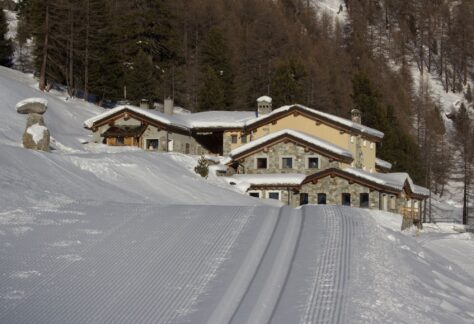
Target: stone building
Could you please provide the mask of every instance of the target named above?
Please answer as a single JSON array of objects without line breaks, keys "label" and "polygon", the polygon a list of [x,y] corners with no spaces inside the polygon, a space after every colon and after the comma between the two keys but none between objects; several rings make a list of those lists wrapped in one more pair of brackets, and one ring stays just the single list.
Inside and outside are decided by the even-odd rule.
[{"label": "stone building", "polygon": [[360,111],[353,109],[349,120],[297,104],[272,109],[271,97],[263,96],[257,100],[257,108],[251,111],[211,111],[187,114],[175,114],[172,100],[166,99],[162,113],[157,110],[127,106],[118,107],[86,121],[85,126],[93,131],[93,142],[111,145],[130,145],[153,151],[175,151],[187,154],[206,154],[227,156],[228,174],[234,174],[231,182],[244,183],[250,195],[261,198],[277,199],[294,207],[304,204],[339,204],[353,207],[370,208],[402,213],[407,224],[419,221],[423,203],[428,195],[427,189],[416,186],[406,173],[390,173],[391,164],[378,158],[376,154],[377,146],[383,139],[384,133],[363,125]]}]

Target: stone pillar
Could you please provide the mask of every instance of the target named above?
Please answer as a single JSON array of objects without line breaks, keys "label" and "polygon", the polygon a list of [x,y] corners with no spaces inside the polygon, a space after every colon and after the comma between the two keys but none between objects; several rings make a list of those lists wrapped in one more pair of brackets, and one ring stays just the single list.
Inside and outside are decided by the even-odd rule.
[{"label": "stone pillar", "polygon": [[50,133],[44,122],[43,115],[47,109],[47,100],[40,98],[31,98],[19,102],[16,106],[17,113],[28,115],[26,128],[25,129],[22,140],[24,148],[45,151],[49,151],[50,139]]}]

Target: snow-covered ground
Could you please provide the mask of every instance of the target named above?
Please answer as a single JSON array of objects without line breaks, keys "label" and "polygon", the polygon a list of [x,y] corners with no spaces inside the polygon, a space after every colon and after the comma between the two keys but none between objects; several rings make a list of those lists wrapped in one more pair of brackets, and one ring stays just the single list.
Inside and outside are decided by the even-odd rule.
[{"label": "snow-covered ground", "polygon": [[[223,179],[211,175],[206,181],[193,173],[197,158],[180,154],[154,153],[133,149],[115,148],[88,143],[91,134],[83,128],[83,121],[104,110],[58,93],[42,93],[36,90],[31,76],[0,67],[0,111],[2,118],[0,125],[0,323],[320,323],[473,323],[474,316],[474,239],[463,228],[444,225],[426,227],[423,231],[400,232],[401,216],[376,211],[326,206],[308,206],[298,209],[268,205],[262,201],[238,193]],[[15,112],[16,102],[31,97],[42,97],[48,100],[48,109],[44,117],[54,139],[52,153],[43,153],[23,149],[20,145],[27,118]]]},{"label": "snow-covered ground", "polygon": [[320,13],[324,13],[328,15],[328,16],[332,16],[340,22],[344,23],[348,20],[347,9],[345,5],[346,0],[311,0],[312,4],[317,8]]}]

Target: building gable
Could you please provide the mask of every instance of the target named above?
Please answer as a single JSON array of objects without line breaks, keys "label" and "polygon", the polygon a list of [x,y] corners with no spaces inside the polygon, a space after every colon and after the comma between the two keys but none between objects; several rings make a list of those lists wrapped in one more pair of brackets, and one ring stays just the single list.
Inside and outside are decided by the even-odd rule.
[{"label": "building gable", "polygon": [[[354,135],[359,135],[369,140],[376,142],[380,142],[384,134],[374,130],[371,132],[365,130],[371,130],[370,128],[356,125],[349,121],[329,114],[317,112],[315,110],[298,105],[294,105],[286,109],[276,110],[272,113],[253,121],[249,122],[245,127],[244,132],[249,134],[259,128],[271,125],[275,125],[278,121],[288,117],[302,117],[311,120],[316,127],[322,124],[330,127],[338,131],[342,134],[346,133]],[[341,120],[345,120],[344,124]]]},{"label": "building gable", "polygon": [[335,177],[342,178],[350,182],[348,184],[356,183],[374,190],[381,191],[392,194],[399,195],[401,191],[391,187],[377,183],[368,179],[357,176],[340,169],[334,168],[330,168],[308,176],[303,182],[302,185],[309,183],[317,183],[321,179],[329,176],[333,178]]},{"label": "building gable", "polygon": [[116,121],[122,119],[126,121],[129,120],[139,121],[142,125],[150,125],[154,126],[158,128],[167,130],[181,134],[189,134],[189,131],[183,128],[161,122],[155,119],[149,118],[148,116],[136,112],[127,108],[124,108],[99,120],[95,121],[90,128],[95,132],[99,128],[106,125],[114,126]]},{"label": "building gable", "polygon": [[266,152],[270,148],[280,143],[291,143],[299,147],[303,147],[305,152],[313,152],[321,155],[328,158],[331,161],[338,161],[349,164],[353,161],[352,155],[348,152],[345,154],[334,152],[329,149],[322,146],[323,145],[318,145],[313,142],[307,141],[288,133],[282,133],[282,134],[271,138],[267,141],[262,141],[255,145],[248,145],[248,149],[239,149],[232,152],[238,151],[235,153],[231,153],[231,159],[236,160],[242,159],[255,154],[259,152]]}]

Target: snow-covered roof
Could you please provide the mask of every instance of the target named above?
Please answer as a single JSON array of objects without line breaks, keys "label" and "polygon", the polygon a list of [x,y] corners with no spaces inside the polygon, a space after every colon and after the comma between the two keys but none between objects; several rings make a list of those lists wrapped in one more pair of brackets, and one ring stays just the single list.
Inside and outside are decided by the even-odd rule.
[{"label": "snow-covered roof", "polygon": [[384,186],[392,188],[397,190],[402,191],[406,181],[408,181],[411,191],[416,194],[425,196],[429,195],[429,190],[423,187],[414,184],[411,178],[408,173],[401,172],[399,173],[371,173],[360,169],[354,168],[347,168],[342,170],[353,175]]},{"label": "snow-covered roof", "polygon": [[156,110],[145,109],[129,105],[124,106],[119,106],[112,109],[108,110],[103,113],[89,119],[84,122],[85,127],[91,128],[96,122],[125,110],[129,110],[141,115],[157,121],[166,125],[170,125],[189,130],[189,129],[210,128],[239,128],[243,127],[245,121],[255,117],[255,112],[247,111],[211,111],[189,114],[169,115]]},{"label": "snow-covered roof", "polygon": [[268,96],[262,96],[258,98],[257,101],[258,102],[267,102],[271,103],[272,102],[272,98]]},{"label": "snow-covered roof", "polygon": [[212,128],[245,128],[273,115],[289,110],[296,107],[307,111],[339,124],[356,130],[378,138],[383,138],[384,134],[379,131],[337,116],[326,113],[300,105],[296,104],[294,105],[284,106],[274,110],[269,114],[257,117],[255,111],[209,111],[189,114],[169,115],[163,113],[155,110],[144,109],[129,105],[116,107],[85,121],[84,124],[87,128],[91,128],[95,123],[114,114],[126,109],[130,110],[165,124],[187,129]]},{"label": "snow-covered roof", "polygon": [[244,191],[248,190],[252,186],[299,186],[305,180],[306,176],[305,174],[237,174],[227,178],[231,181],[234,181],[239,188]]},{"label": "snow-covered roof", "polygon": [[321,148],[336,154],[348,157],[352,159],[353,157],[352,153],[340,147],[323,140],[317,137],[301,132],[289,129],[285,129],[280,131],[264,136],[241,146],[231,151],[229,155],[232,157],[253,149],[254,148],[260,145],[270,141],[280,136],[285,135],[290,135],[297,138]]},{"label": "snow-covered roof", "polygon": [[334,122],[353,129],[357,130],[362,133],[366,133],[367,134],[381,139],[384,135],[384,133],[374,129],[341,117],[336,116],[331,114],[322,112],[299,104],[283,106],[279,108],[274,110],[269,114],[264,115],[249,121],[246,124],[246,126],[250,126],[255,123],[264,119],[268,118],[272,116],[289,110],[296,107],[309,112],[317,115]]},{"label": "snow-covered roof", "polygon": [[378,166],[385,169],[390,169],[392,168],[392,164],[390,162],[383,160],[379,158],[376,158],[375,161],[376,166]]},{"label": "snow-covered roof", "polygon": [[163,113],[153,110],[144,109],[129,105],[124,106],[119,106],[112,109],[108,110],[103,113],[89,119],[84,122],[84,125],[89,128],[90,128],[97,122],[103,119],[125,110],[129,110],[141,115],[157,121],[163,124],[175,126],[181,128],[187,129],[186,125],[181,122],[180,117],[172,115],[167,115]]},{"label": "snow-covered roof", "polygon": [[207,111],[197,113],[182,115],[179,116],[183,124],[190,128],[196,129],[203,128],[243,128],[244,122],[250,119],[255,118],[256,114],[252,111]]}]

